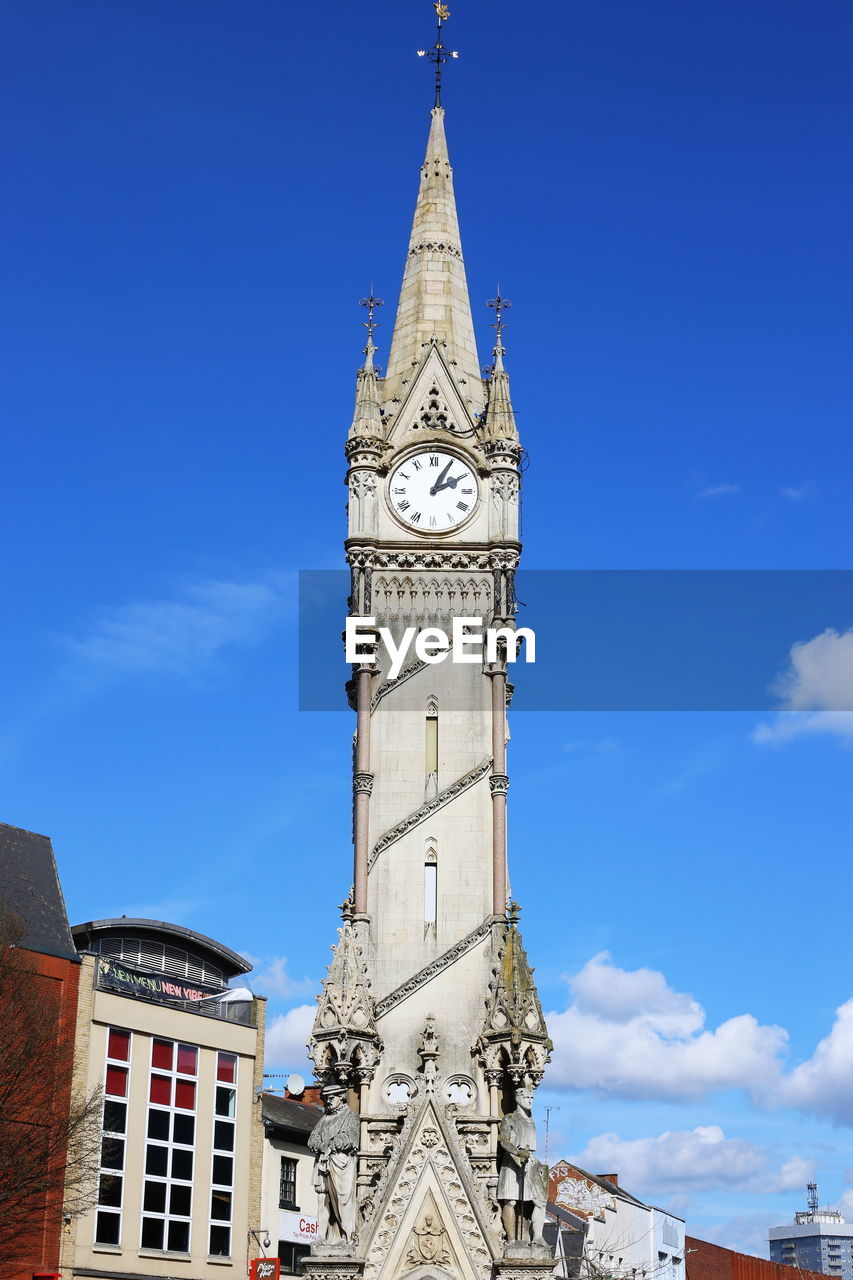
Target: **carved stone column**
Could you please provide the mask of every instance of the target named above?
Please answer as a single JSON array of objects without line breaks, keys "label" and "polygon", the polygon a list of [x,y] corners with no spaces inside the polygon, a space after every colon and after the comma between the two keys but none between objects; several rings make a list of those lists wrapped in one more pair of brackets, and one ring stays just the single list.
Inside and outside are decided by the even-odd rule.
[{"label": "carved stone column", "polygon": [[506,852],[507,847],[506,830],[506,804],[509,781],[506,770],[506,667],[496,668],[491,673],[492,689],[492,773],[489,780],[492,796],[493,828],[492,854],[493,872],[493,914],[501,916],[505,914],[507,894]]},{"label": "carved stone column", "polygon": [[367,903],[369,804],[373,783],[373,775],[370,771],[370,709],[372,673],[370,667],[360,666],[356,673],[356,698],[357,724],[354,779],[354,883],[353,907],[357,915],[367,914]]}]

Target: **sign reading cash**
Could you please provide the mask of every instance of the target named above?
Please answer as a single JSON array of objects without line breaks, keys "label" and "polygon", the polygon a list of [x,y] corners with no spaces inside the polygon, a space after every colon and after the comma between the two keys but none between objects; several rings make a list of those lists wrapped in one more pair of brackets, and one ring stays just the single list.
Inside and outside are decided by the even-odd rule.
[{"label": "sign reading cash", "polygon": [[122,962],[102,957],[98,960],[98,987],[164,1002],[179,1001],[199,1001],[222,993],[222,988],[187,982],[167,975],[141,971],[127,966]]}]

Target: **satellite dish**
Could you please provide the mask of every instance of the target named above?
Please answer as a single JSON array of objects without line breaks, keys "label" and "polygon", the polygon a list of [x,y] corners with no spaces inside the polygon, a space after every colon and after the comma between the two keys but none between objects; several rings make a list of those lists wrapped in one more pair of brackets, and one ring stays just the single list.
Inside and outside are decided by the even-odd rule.
[{"label": "satellite dish", "polygon": [[297,1096],[302,1094],[305,1089],[305,1082],[302,1076],[297,1073],[293,1073],[287,1078],[286,1085],[287,1091],[292,1095]]}]

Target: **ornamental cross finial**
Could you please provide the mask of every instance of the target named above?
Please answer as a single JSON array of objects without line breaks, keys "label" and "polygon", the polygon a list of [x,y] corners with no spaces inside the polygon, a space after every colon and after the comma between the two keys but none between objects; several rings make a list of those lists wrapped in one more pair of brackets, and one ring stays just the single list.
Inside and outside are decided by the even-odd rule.
[{"label": "ornamental cross finial", "polygon": [[501,296],[499,284],[498,285],[496,297],[487,301],[487,306],[495,311],[496,315],[496,320],[491,327],[495,328],[498,341],[500,345],[504,326],[503,311],[512,305],[511,301]]},{"label": "ornamental cross finial", "polygon": [[455,59],[459,57],[458,51],[447,49],[442,43],[442,25],[450,16],[450,11],[446,5],[437,0],[433,5],[437,15],[437,33],[435,45],[428,50],[417,50],[418,57],[428,57],[435,67],[435,97],[434,106],[438,109],[441,105],[441,85],[443,64],[450,59]]},{"label": "ornamental cross finial", "polygon": [[373,346],[373,333],[378,324],[374,317],[375,309],[384,305],[384,300],[373,295],[373,287],[371,284],[371,292],[369,296],[360,300],[359,305],[367,309],[368,315],[368,320],[363,322],[364,326],[368,331],[368,345]]}]

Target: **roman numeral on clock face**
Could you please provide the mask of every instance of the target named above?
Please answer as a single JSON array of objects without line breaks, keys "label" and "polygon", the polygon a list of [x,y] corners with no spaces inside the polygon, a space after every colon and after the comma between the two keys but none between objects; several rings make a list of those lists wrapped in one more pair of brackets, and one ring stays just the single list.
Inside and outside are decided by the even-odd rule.
[{"label": "roman numeral on clock face", "polygon": [[461,526],[472,517],[479,499],[479,487],[476,471],[452,451],[433,445],[408,455],[403,462],[390,469],[385,492],[391,512],[410,530],[423,534],[433,532],[442,536]]},{"label": "roman numeral on clock face", "polygon": [[421,512],[416,510],[409,518],[411,523],[416,524],[420,522],[421,516]]},{"label": "roman numeral on clock face", "polygon": [[459,502],[457,505],[457,509],[465,512],[469,510],[469,505],[463,502]]}]

